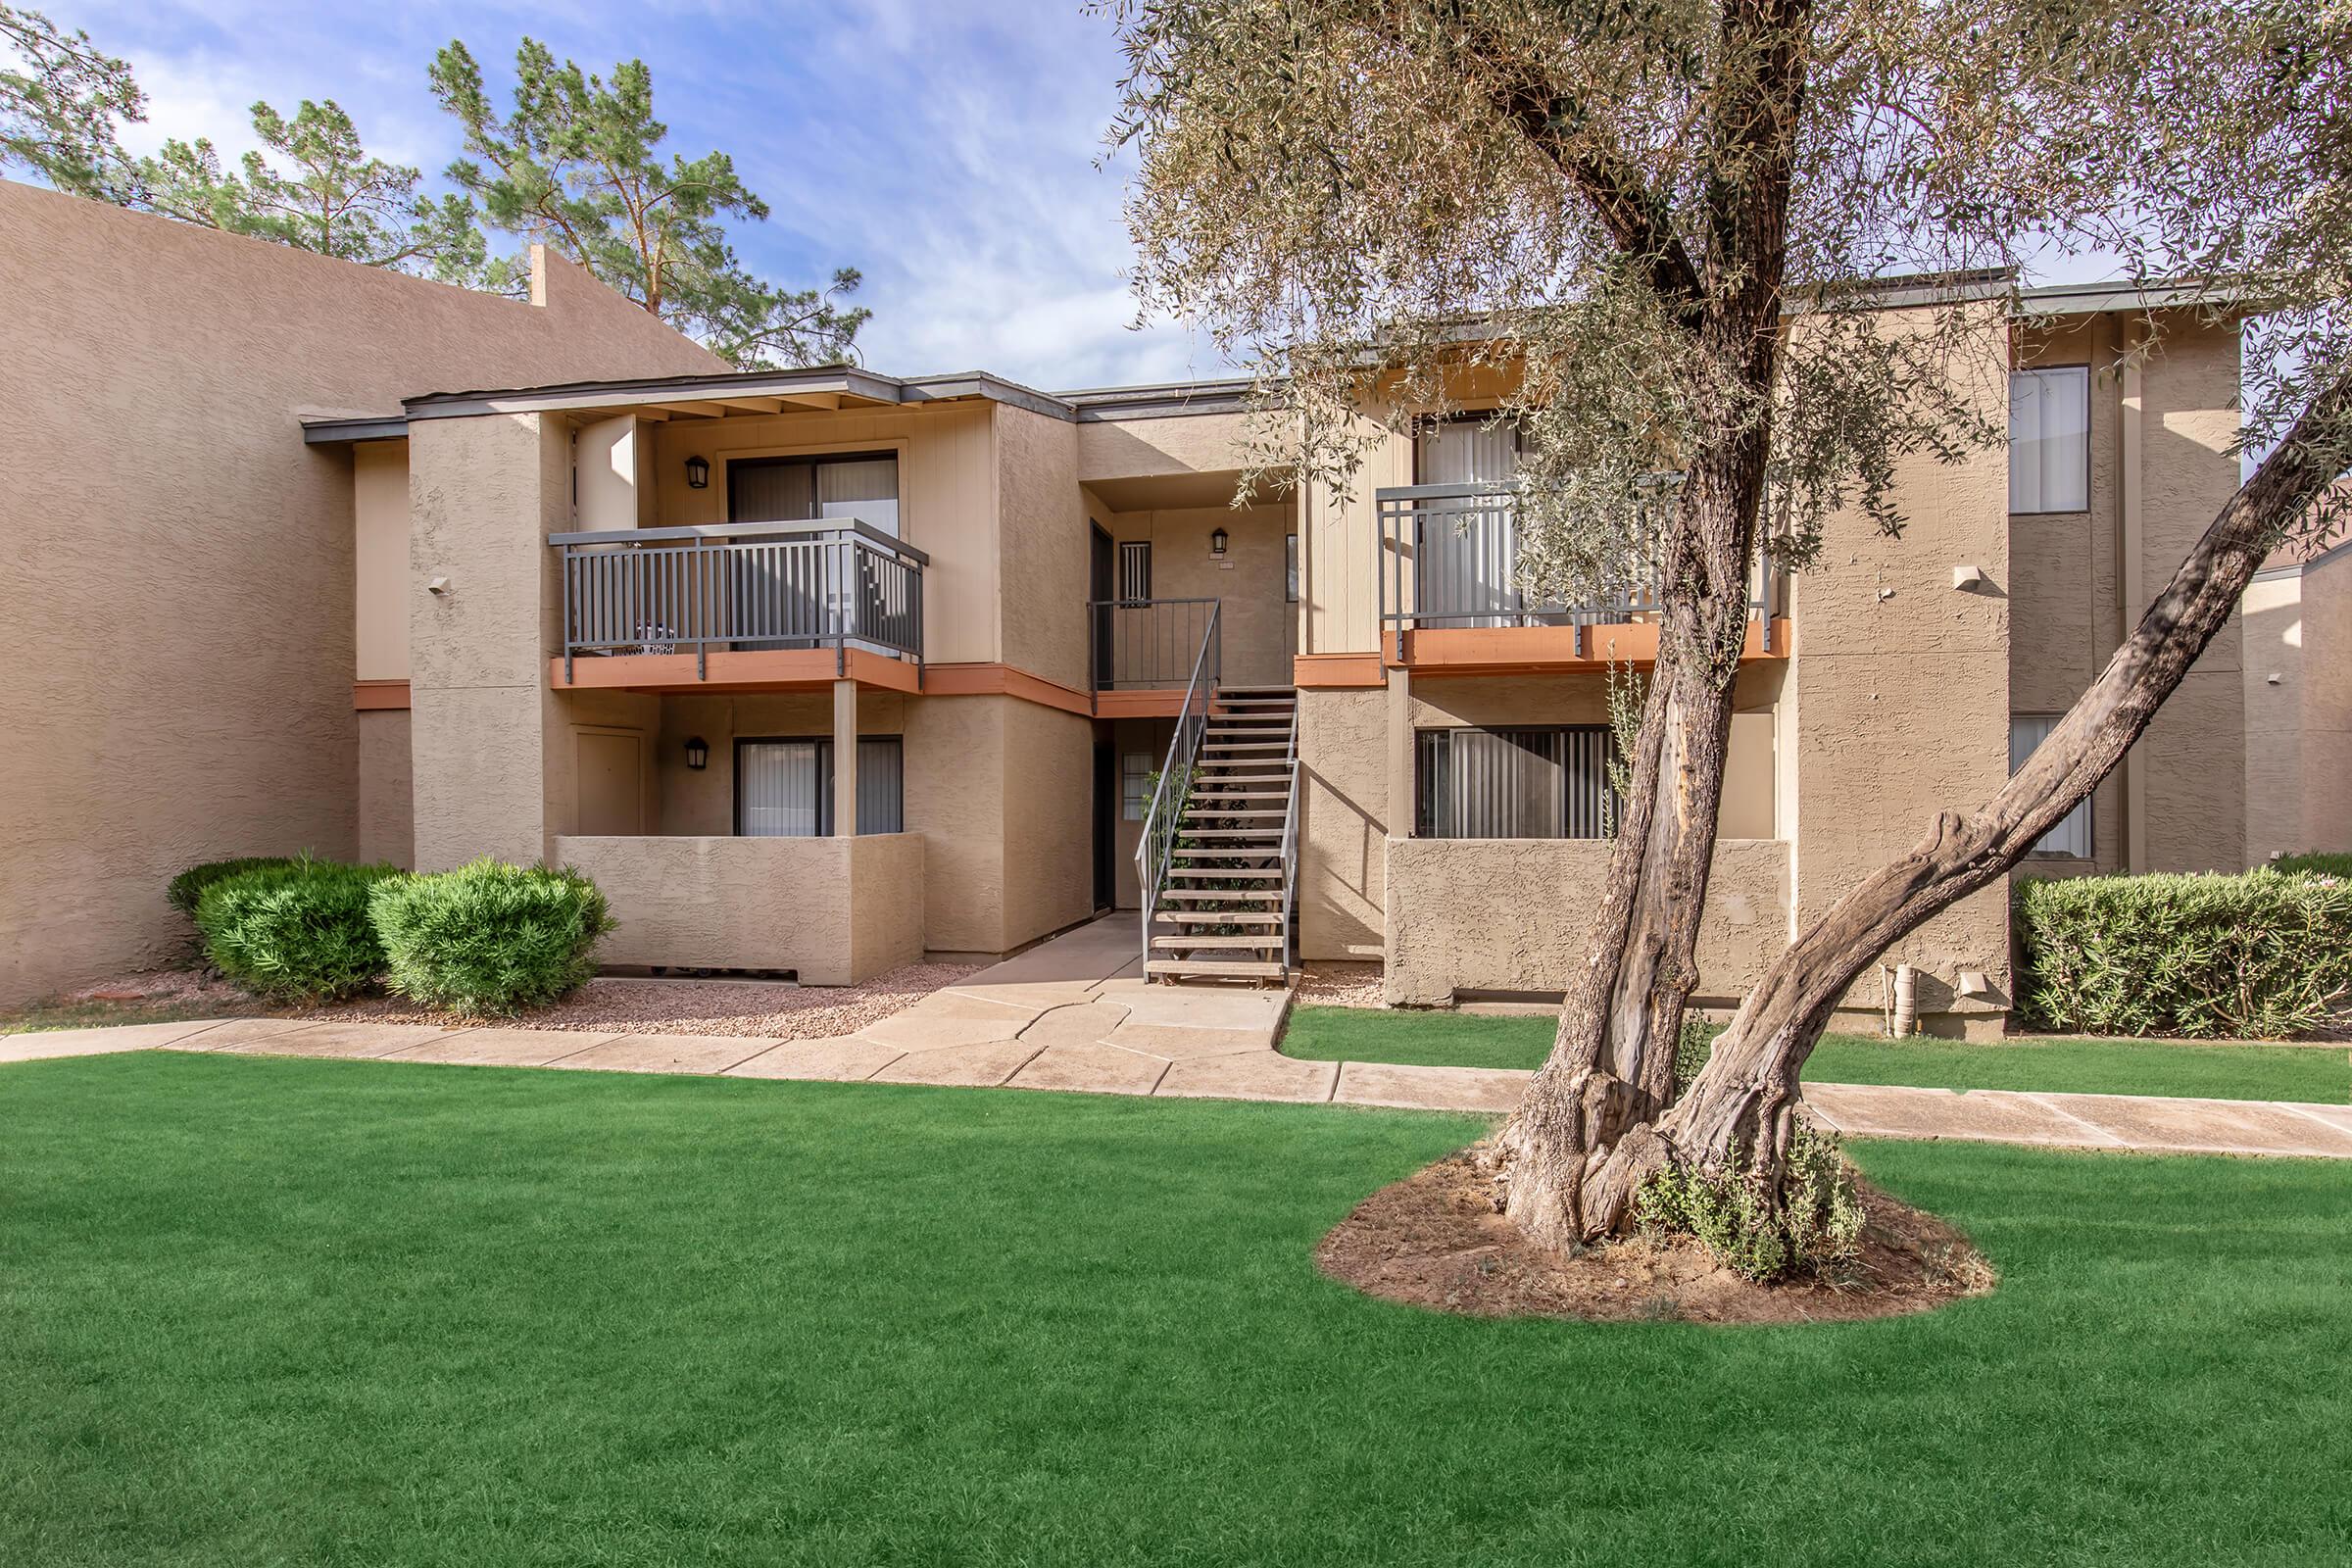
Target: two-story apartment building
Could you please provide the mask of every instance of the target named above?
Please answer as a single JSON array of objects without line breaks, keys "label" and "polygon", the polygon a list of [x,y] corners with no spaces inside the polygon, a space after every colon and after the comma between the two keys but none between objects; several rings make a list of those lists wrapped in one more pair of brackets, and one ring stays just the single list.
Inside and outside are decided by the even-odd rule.
[{"label": "two-story apartment building", "polygon": [[[1147,894],[1155,973],[1261,978],[1300,958],[1380,959],[1393,1003],[1557,992],[1571,971],[1607,852],[1608,671],[1646,663],[1657,633],[1645,605],[1529,606],[1515,583],[1514,437],[1476,410],[1386,439],[1350,494],[1278,489],[1232,508],[1248,423],[1238,383],[1044,394],[981,373],[908,380],[843,368],[417,395],[372,418],[309,421],[306,441],[350,454],[356,487],[361,723],[386,737],[360,782],[372,852],[441,866],[483,853],[576,863],[605,885],[623,923],[609,954],[618,963],[792,970],[811,982],[857,979],[923,953],[998,954]],[[2020,320],[1985,279],[1982,329],[2013,344],[2012,370],[1972,391],[2011,411],[2012,442],[1950,466],[1920,458],[1901,475],[1904,536],[1839,520],[1815,571],[1758,571],[1702,957],[1702,997],[1734,999],[1798,921],[1918,836],[1937,806],[1984,798],[2082,687],[2235,481],[2235,332],[2175,320],[2153,356],[2131,355],[2146,306],[2100,289],[2034,290]],[[2051,836],[2042,869],[2236,867],[2246,862],[2243,680],[2235,628],[2217,643],[2118,778]],[[1924,1009],[1940,1028],[1994,1027],[2008,1002],[2006,908],[1989,893],[1941,917],[1888,956],[1920,970]],[[1137,866],[1163,769],[1199,777],[1186,815],[1170,790]]]},{"label": "two-story apartment building", "polygon": [[[161,912],[125,903],[197,858],[306,849],[438,868],[481,855],[580,865],[613,901],[608,962],[857,980],[925,954],[1001,955],[1108,908],[1138,908],[1138,960],[1172,978],[1277,978],[1304,959],[1377,960],[1396,1004],[1557,993],[1573,970],[1606,854],[1609,674],[1648,661],[1656,631],[1646,605],[1528,605],[1518,586],[1514,438],[1465,386],[1461,416],[1386,435],[1348,495],[1279,483],[1233,507],[1250,426],[1241,382],[1044,393],[981,372],[906,379],[853,367],[738,374],[554,261],[533,304],[497,300],[4,186],[25,217],[10,266],[62,270],[53,317],[19,329],[70,391],[31,492],[52,497],[31,680],[9,699],[21,734],[5,793],[34,847],[10,861],[44,878],[104,861],[114,890],[70,912],[71,955],[54,962],[37,898],[0,908],[17,992],[152,953]],[[1973,284],[1993,366],[1970,394],[2011,415],[2008,445],[1900,473],[1903,538],[1840,517],[1813,570],[1759,570],[1702,950],[1701,999],[1731,1001],[1798,923],[1922,833],[1936,807],[1982,799],[2084,686],[2235,481],[2236,333],[2173,318],[2152,354],[2131,353],[2167,302],[2093,288],[2031,290],[2018,317],[2003,278]],[[2262,691],[2230,627],[2116,777],[2050,838],[2036,870],[2234,868],[2277,846],[2248,734]],[[2008,1003],[2008,920],[1997,890],[1953,909],[1902,945],[1934,1028],[1995,1029]],[[112,582],[133,591],[104,649],[90,640]],[[105,319],[119,298],[170,300],[189,328],[134,311]]]}]

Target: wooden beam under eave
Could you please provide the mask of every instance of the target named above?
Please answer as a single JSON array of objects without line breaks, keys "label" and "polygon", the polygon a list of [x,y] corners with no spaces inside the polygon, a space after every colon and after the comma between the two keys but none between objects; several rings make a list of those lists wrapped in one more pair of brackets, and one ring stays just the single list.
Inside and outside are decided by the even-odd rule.
[{"label": "wooden beam under eave", "polygon": [[702,401],[667,402],[660,406],[663,413],[674,416],[681,415],[693,417],[714,418],[723,416],[729,412],[725,403]]},{"label": "wooden beam under eave", "polygon": [[780,397],[731,397],[713,400],[727,410],[762,414],[772,414],[781,412],[787,401]]},{"label": "wooden beam under eave", "polygon": [[795,393],[782,395],[777,401],[796,408],[825,411],[835,411],[842,407],[843,395],[836,393]]}]

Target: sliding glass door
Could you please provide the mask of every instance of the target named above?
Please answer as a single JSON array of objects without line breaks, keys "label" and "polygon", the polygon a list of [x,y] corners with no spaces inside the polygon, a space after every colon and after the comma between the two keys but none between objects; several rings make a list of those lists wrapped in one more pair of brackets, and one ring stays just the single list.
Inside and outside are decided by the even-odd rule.
[{"label": "sliding glass door", "polygon": [[[835,830],[833,772],[834,745],[830,738],[762,738],[737,740],[735,747],[735,830],[738,836],[829,837]],[[904,832],[904,757],[902,737],[861,737],[858,744],[858,831],[860,835]]]}]

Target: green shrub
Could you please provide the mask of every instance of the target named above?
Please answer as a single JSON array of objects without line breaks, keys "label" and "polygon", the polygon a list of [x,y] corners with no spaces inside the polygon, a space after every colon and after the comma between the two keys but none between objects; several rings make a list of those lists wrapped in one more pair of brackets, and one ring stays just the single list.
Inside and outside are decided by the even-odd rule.
[{"label": "green shrub", "polygon": [[1672,1165],[1649,1178],[1636,1198],[1636,1219],[1643,1234],[1691,1236],[1719,1262],[1749,1279],[1761,1282],[1795,1276],[1833,1273],[1857,1257],[1864,1216],[1851,1175],[1832,1135],[1814,1133],[1800,1123],[1793,1131],[1785,1169],[1781,1203],[1775,1208],[1744,1170],[1720,1177]]},{"label": "green shrub", "polygon": [[2320,1026],[2352,984],[2352,882],[2263,868],[2241,875],[2153,875],[2020,881],[2014,893],[2020,1016],[2031,1028],[2100,1035],[2282,1038]]},{"label": "green shrub", "polygon": [[569,869],[523,868],[484,858],[450,872],[409,877],[377,887],[371,901],[372,917],[389,961],[389,988],[401,996],[465,1014],[510,1013],[555,1001],[594,975],[593,949],[613,924],[605,898],[587,877]]},{"label": "green shrub", "polygon": [[341,998],[368,988],[382,975],[386,958],[368,915],[369,890],[403,874],[391,865],[357,866],[306,858],[240,871],[214,882],[201,894],[194,916],[209,958],[224,975],[262,996],[279,1000]]},{"label": "green shrub", "polygon": [[1722,1028],[1694,1014],[1686,1014],[1678,1037],[1675,1066],[1675,1092],[1678,1097],[1689,1089],[1703,1068],[1711,1053],[1713,1040]]},{"label": "green shrub", "polygon": [[283,857],[254,857],[228,859],[195,865],[181,872],[169,883],[166,896],[171,906],[193,920],[204,892],[215,883],[251,870],[284,868],[298,863],[295,858]]},{"label": "green shrub", "polygon": [[2269,868],[2283,873],[2306,873],[2352,881],[2352,854],[2305,854],[2282,857],[2269,863]]}]

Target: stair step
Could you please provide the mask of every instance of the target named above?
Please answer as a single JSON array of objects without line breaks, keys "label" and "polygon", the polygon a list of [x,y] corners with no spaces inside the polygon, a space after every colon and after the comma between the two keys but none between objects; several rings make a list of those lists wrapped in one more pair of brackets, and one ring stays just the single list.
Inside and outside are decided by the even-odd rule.
[{"label": "stair step", "polygon": [[1218,688],[1219,694],[1248,697],[1279,697],[1286,700],[1296,701],[1297,689],[1296,685],[1253,685],[1220,684]]},{"label": "stair step", "polygon": [[1184,829],[1181,836],[1196,841],[1214,841],[1238,843],[1257,843],[1271,846],[1279,842],[1283,834],[1278,827],[1261,827],[1237,829]]},{"label": "stair step", "polygon": [[1278,868],[1198,868],[1179,865],[1171,868],[1168,874],[1170,878],[1199,882],[1279,879],[1284,873]]},{"label": "stair step", "polygon": [[[1196,784],[1196,791],[1211,788],[1220,791],[1229,791],[1240,786],[1260,785],[1287,786],[1291,780],[1288,772],[1267,774],[1237,774],[1225,773],[1211,779],[1200,781]],[[1225,766],[1256,765],[1243,762],[1218,765]]]},{"label": "stair step", "polygon": [[[1183,820],[1244,820],[1260,819],[1280,821],[1288,817],[1288,811],[1280,808],[1262,808],[1249,809],[1196,806],[1185,811]],[[1281,799],[1282,797],[1261,797],[1256,799]]]},{"label": "stair step", "polygon": [[1248,752],[1261,753],[1270,752],[1283,752],[1288,750],[1288,741],[1252,742],[1219,741],[1214,739],[1204,742],[1202,750],[1207,753],[1226,754]]},{"label": "stair step", "polygon": [[[1215,902],[1221,903],[1273,905],[1279,903],[1280,891],[1275,888],[1201,889],[1171,887],[1159,894],[1160,900],[1191,904]],[[1205,915],[1205,911],[1181,911]]]},{"label": "stair step", "polygon": [[1155,913],[1155,918],[1179,925],[1277,925],[1283,917],[1276,911],[1241,911],[1211,912],[1181,910]]},{"label": "stair step", "polygon": [[1285,965],[1277,961],[1225,960],[1221,961],[1178,959],[1174,960],[1148,960],[1145,967],[1148,976],[1163,975],[1172,978],[1199,976],[1217,978],[1263,978],[1280,980],[1286,977]]},{"label": "stair step", "polygon": [[[1224,803],[1262,802],[1288,802],[1289,792],[1282,790],[1218,791],[1196,788],[1192,798],[1197,808],[1205,802]],[[1232,814],[1223,810],[1220,803],[1217,814]]]},{"label": "stair step", "polygon": [[1219,948],[1250,951],[1280,951],[1285,945],[1285,939],[1278,935],[1254,936],[1228,935],[1155,936],[1152,945],[1155,951],[1201,951]]}]

